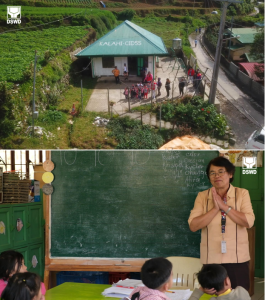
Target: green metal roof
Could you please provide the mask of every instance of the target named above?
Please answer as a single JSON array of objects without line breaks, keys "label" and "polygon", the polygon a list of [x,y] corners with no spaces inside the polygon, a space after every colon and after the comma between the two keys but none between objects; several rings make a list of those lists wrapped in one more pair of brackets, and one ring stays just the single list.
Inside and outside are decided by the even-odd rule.
[{"label": "green metal roof", "polygon": [[[238,40],[238,41],[244,44],[251,44],[255,41],[254,40],[255,35],[259,32],[256,29],[252,28],[233,28],[232,31],[232,36],[240,35],[240,37],[236,39]],[[231,30],[229,29],[226,30],[230,33],[231,33]]]},{"label": "green metal roof", "polygon": [[80,57],[85,56],[93,57],[100,56],[125,56],[148,55],[159,55],[163,56],[168,55],[168,51],[164,44],[163,40],[158,36],[140,27],[129,21],[125,21],[95,42],[81,51],[74,56]]}]

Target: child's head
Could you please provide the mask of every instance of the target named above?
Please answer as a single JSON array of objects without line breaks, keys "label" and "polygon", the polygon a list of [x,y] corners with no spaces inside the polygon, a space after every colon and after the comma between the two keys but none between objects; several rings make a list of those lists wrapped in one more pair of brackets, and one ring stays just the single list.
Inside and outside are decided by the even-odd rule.
[{"label": "child's head", "polygon": [[146,261],[142,267],[141,272],[141,278],[143,282],[148,288],[160,290],[164,292],[170,288],[172,284],[172,263],[168,260],[166,258],[160,257],[158,258],[154,258],[147,261]]},{"label": "child's head", "polygon": [[1,296],[1,300],[39,300],[43,299],[43,297],[41,293],[41,281],[39,275],[38,275],[34,273],[27,272],[23,273],[20,273],[14,274],[8,282],[7,286],[6,287]]},{"label": "child's head", "polygon": [[204,265],[201,270],[197,273],[197,277],[200,285],[204,288],[210,289],[214,288],[215,289],[217,293],[224,290],[225,289],[231,288],[231,283],[226,270],[223,266],[216,264],[207,264],[209,265]]},{"label": "child's head", "polygon": [[16,251],[12,250],[7,250],[9,251],[5,251],[0,254],[0,279],[8,280],[13,274],[18,273],[23,273],[27,271],[27,268],[24,263],[24,258],[22,254]]}]

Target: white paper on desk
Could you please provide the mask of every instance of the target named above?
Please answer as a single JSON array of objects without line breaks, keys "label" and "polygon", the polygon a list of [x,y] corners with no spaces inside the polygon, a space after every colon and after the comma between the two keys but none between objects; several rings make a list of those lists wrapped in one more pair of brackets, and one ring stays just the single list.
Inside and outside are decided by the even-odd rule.
[{"label": "white paper on desk", "polygon": [[167,292],[165,293],[167,297],[171,299],[172,300],[188,300],[192,293],[193,292],[189,290],[191,289],[186,289],[188,290],[171,290],[175,293],[167,293]]},{"label": "white paper on desk", "polygon": [[106,289],[102,292],[102,296],[103,295],[107,297],[111,297],[122,298],[126,296],[128,296],[132,293],[133,289],[124,288],[120,287],[111,287]]},{"label": "white paper on desk", "polygon": [[131,279],[127,279],[123,280],[120,280],[116,283],[112,285],[115,286],[131,287],[135,287],[133,288],[140,286],[144,286],[144,285],[141,280]]}]

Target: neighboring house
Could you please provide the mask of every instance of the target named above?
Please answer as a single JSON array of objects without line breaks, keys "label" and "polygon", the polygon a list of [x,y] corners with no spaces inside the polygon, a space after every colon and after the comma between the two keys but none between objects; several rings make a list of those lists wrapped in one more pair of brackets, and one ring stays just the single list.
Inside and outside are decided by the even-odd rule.
[{"label": "neighboring house", "polygon": [[144,67],[154,75],[155,74],[156,60],[156,56],[167,56],[169,55],[162,39],[158,36],[140,27],[129,21],[124,21],[124,22],[74,56],[79,57],[87,57],[91,59],[92,71],[92,77],[107,76],[113,76],[111,72],[116,65],[122,75],[124,63],[126,63],[130,75],[136,75],[140,76],[141,71]]},{"label": "neighboring house", "polygon": [[[230,29],[226,29],[225,32],[224,37],[225,41],[225,46],[228,50],[230,53],[230,59],[233,61],[243,61],[242,55],[244,54],[248,54],[250,51],[252,43],[253,45],[255,35],[258,33],[257,29],[253,28],[233,28],[232,30]],[[231,43],[230,41],[230,37],[234,37],[231,39]]]},{"label": "neighboring house", "polygon": [[258,82],[262,83],[264,80],[265,79],[261,79],[255,75],[255,71],[254,66],[257,65],[263,65],[264,67],[264,63],[260,64],[254,63],[238,63],[238,65],[241,71],[246,74],[252,79],[257,82]]},{"label": "neighboring house", "polygon": [[264,28],[264,22],[258,22],[254,23],[254,25],[258,28]]}]

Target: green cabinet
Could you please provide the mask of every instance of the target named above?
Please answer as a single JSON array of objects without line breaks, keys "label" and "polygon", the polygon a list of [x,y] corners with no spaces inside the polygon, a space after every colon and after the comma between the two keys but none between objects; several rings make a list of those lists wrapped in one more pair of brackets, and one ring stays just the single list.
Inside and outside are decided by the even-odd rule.
[{"label": "green cabinet", "polygon": [[10,248],[12,243],[11,242],[11,208],[7,207],[1,207],[0,212],[0,248]]},{"label": "green cabinet", "polygon": [[42,203],[38,202],[39,203],[11,204],[6,204],[0,205],[0,252],[7,250],[15,250],[22,253],[24,257],[25,263],[28,269],[28,271],[38,273],[42,278],[44,271],[44,229],[43,208]]}]

